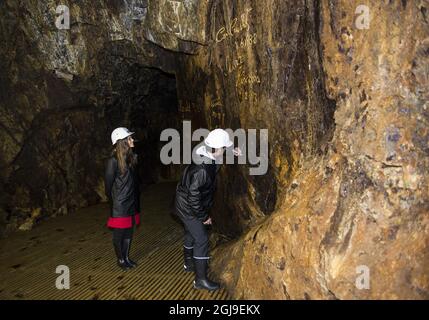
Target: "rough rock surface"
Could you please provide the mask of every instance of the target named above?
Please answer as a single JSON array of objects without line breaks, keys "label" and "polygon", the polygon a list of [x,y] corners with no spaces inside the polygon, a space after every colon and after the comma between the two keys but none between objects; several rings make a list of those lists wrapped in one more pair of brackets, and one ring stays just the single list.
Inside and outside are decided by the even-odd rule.
[{"label": "rough rock surface", "polygon": [[[371,15],[369,29],[358,28],[360,1],[338,0],[259,1],[255,0],[171,1],[83,1],[70,7],[76,21],[71,30],[58,32],[52,25],[54,2],[9,1],[1,3],[9,10],[1,10],[1,31],[6,43],[0,46],[0,62],[2,99],[0,136],[2,140],[2,182],[15,183],[11,199],[27,199],[27,217],[41,215],[28,205],[35,200],[28,189],[39,189],[34,182],[27,185],[17,178],[21,167],[38,175],[44,162],[56,168],[65,158],[80,159],[65,146],[39,160],[46,147],[26,143],[31,138],[61,136],[62,121],[68,117],[71,127],[98,122],[96,117],[113,119],[117,105],[128,106],[122,98],[133,90],[116,91],[109,81],[121,85],[131,73],[130,87],[146,82],[151,76],[138,81],[140,73],[129,70],[135,65],[156,67],[175,74],[180,116],[193,121],[193,128],[209,127],[269,129],[269,167],[266,176],[250,176],[247,165],[224,166],[220,175],[216,206],[212,213],[218,231],[236,239],[215,249],[212,267],[235,298],[256,299],[294,299],[429,298],[428,214],[429,208],[429,131],[428,123],[429,53],[428,1],[365,1]],[[34,137],[28,133],[46,109],[55,130],[38,130]],[[370,272],[370,289],[357,289],[360,266],[366,266]],[[112,120],[108,120],[93,132],[102,140]],[[54,180],[71,172],[61,166],[49,176]],[[90,199],[94,196],[79,190],[79,194],[71,194],[69,199]],[[50,191],[54,199],[64,191],[61,184]],[[83,145],[102,145],[82,135]],[[81,107],[63,116],[57,115],[71,106]],[[117,61],[125,61],[105,74],[104,70]],[[171,123],[176,125],[175,110],[167,109],[172,114]],[[20,156],[33,162],[19,164]],[[6,206],[5,214],[17,217]],[[23,219],[24,229],[32,222]],[[159,118],[152,133],[159,129]],[[65,144],[72,145],[72,134]],[[62,201],[52,202],[58,208]],[[49,205],[41,202],[43,211]]]},{"label": "rough rock surface", "polygon": [[[18,228],[22,230],[30,228],[38,221],[47,217],[58,215],[104,200],[103,171],[105,158],[110,154],[110,131],[117,126],[127,126],[136,131],[137,138],[141,141],[136,147],[141,155],[142,170],[149,165],[151,169],[142,177],[147,183],[155,181],[164,173],[153,165],[157,161],[158,145],[152,141],[159,134],[160,123],[174,128],[178,120],[175,78],[170,74],[173,60],[167,51],[144,40],[141,32],[145,10],[145,1],[63,1],[70,9],[70,30],[59,30],[55,26],[57,1],[11,1],[0,2],[0,31],[2,42],[0,46],[0,135],[1,144],[0,163],[0,189],[1,223],[0,234],[6,234]],[[35,210],[41,214],[31,214]]]},{"label": "rough rock surface", "polygon": [[[180,106],[183,112],[189,111],[197,122],[212,127],[269,129],[270,163],[268,173],[263,176],[249,176],[247,167],[233,166],[223,168],[217,206],[213,212],[218,230],[231,235],[244,234],[236,241],[217,249],[212,265],[236,298],[310,299],[321,298],[429,298],[428,213],[428,40],[427,1],[369,1],[370,29],[359,28],[357,22],[361,17],[357,1],[272,1],[261,4],[257,1],[211,1],[207,14],[206,39],[196,55],[180,57],[176,74]],[[363,265],[370,271],[369,290],[356,287]],[[183,26],[189,25],[189,21],[182,21]]]}]

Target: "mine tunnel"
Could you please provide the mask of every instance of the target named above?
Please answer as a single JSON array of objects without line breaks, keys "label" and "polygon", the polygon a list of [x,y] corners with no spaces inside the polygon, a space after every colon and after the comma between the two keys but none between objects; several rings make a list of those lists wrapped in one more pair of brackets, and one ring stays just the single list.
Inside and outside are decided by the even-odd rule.
[{"label": "mine tunnel", "polygon": [[[9,300],[56,299],[255,299],[429,299],[429,126],[429,35],[427,1],[413,1],[285,0],[224,0],[147,0],[15,1],[0,1],[0,298]],[[204,214],[212,220],[203,229],[208,238],[207,276],[221,288],[207,291],[192,284],[199,271],[184,272],[184,225],[176,213],[176,196],[192,152],[208,137],[191,138],[196,129],[226,129],[234,148],[239,148],[246,161],[220,164],[210,192],[213,201]],[[112,144],[112,131],[123,127],[130,130],[134,145],[132,151],[138,160],[132,170],[138,179],[139,225],[132,218],[133,239],[129,254],[138,265],[132,269],[119,267],[108,222],[113,200],[106,193],[106,164],[119,147]],[[162,139],[163,132],[179,133],[175,144],[180,162],[162,162],[162,149],[174,139]],[[244,143],[233,134],[244,131]],[[252,132],[256,140],[250,143]]]}]

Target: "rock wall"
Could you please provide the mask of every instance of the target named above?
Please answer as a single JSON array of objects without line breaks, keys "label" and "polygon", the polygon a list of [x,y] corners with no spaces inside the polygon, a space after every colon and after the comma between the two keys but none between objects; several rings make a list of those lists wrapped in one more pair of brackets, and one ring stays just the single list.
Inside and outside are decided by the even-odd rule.
[{"label": "rock wall", "polygon": [[[198,38],[201,45],[193,54],[180,56],[176,72],[180,107],[197,126],[269,129],[269,170],[265,176],[249,176],[247,166],[227,166],[223,168],[216,206],[212,212],[217,230],[240,239],[216,249],[212,266],[236,299],[296,299],[429,298],[428,263],[428,82],[428,1],[365,1],[371,18],[367,21],[358,1],[265,1],[211,1],[206,9],[205,37]],[[202,17],[179,15],[177,29],[182,31],[194,21],[203,21]],[[369,271],[369,290],[356,285]],[[176,50],[178,45],[166,40],[165,46]],[[160,6],[152,14],[159,15],[166,7]],[[165,43],[157,37],[159,46]]]},{"label": "rock wall", "polygon": [[[332,139],[327,145],[326,154],[308,157],[310,148],[329,135],[313,137],[314,128],[324,130],[320,120],[309,124],[319,124],[312,128],[301,119],[296,120],[305,127],[297,132],[308,138],[291,150],[292,158],[275,152],[276,145],[293,146],[290,140],[279,143],[275,135],[271,139],[271,161],[272,165],[287,163],[286,159],[298,159],[297,167],[290,175],[276,174],[275,182],[284,181],[282,194],[278,191],[276,210],[237,241],[217,251],[214,261],[214,267],[236,298],[297,299],[366,299],[429,298],[428,201],[428,40],[427,1],[366,1],[371,13],[370,29],[361,30],[355,27],[357,1],[305,1],[302,16],[313,22],[317,35],[307,35],[307,41],[314,39],[318,54],[311,54],[313,65],[302,64],[295,72],[305,75],[310,69],[315,73],[308,78],[324,74],[322,82],[327,99],[315,100],[311,95],[299,94],[300,98],[308,103],[304,110],[311,110],[312,120],[329,109],[330,101],[335,101],[335,131]],[[299,110],[299,100],[289,100],[286,105],[276,104],[280,112],[271,112],[269,100],[258,94],[258,107],[270,112],[263,112],[278,121],[265,121],[261,124],[287,137],[285,130],[273,123],[288,123],[292,113],[282,113],[283,110]],[[362,270],[367,267],[370,275],[369,289],[359,289],[356,285]],[[268,60],[254,58],[260,65],[255,72],[269,66]],[[298,78],[291,88],[307,86],[308,82]],[[278,26],[288,19],[275,19],[278,10],[272,15],[273,25]],[[257,34],[258,41],[267,41],[271,37],[262,31]],[[255,25],[266,25],[264,15],[259,12]],[[273,74],[281,75],[284,66],[280,64]],[[253,118],[252,109],[259,109],[248,104],[247,113]],[[241,109],[238,104],[229,107]],[[262,85],[268,81],[261,77]]]},{"label": "rock wall", "polygon": [[168,178],[169,172],[164,172],[153,165],[156,161],[159,146],[150,142],[164,124],[174,127],[178,121],[175,79],[171,74],[174,61],[173,56],[165,50],[144,40],[142,32],[147,3],[143,1],[62,1],[70,10],[70,29],[57,29],[56,22],[59,16],[56,12],[58,1],[10,1],[0,2],[0,31],[2,42],[0,49],[0,136],[1,143],[0,162],[0,236],[17,229],[26,230],[44,218],[59,215],[105,200],[103,181],[104,162],[111,152],[110,133],[116,126],[128,126],[137,131],[138,149],[141,157],[142,169],[150,167],[143,176],[144,182],[149,183],[155,181],[161,176]]},{"label": "rock wall", "polygon": [[271,214],[279,206],[301,160],[324,152],[327,142],[331,138],[334,126],[333,114],[336,102],[326,97],[316,23],[316,13],[314,4],[309,5],[304,1],[285,2],[271,1],[262,6],[256,1],[222,1],[212,3],[210,10],[209,38],[205,47],[201,48],[200,53],[190,58],[185,57],[177,73],[178,85],[187,84],[178,91],[182,108],[191,110],[193,114],[204,114],[204,124],[210,128],[218,127],[253,129],[269,128],[269,166],[267,174],[259,176],[250,176],[248,166],[224,167],[223,180],[228,180],[218,194],[218,202],[226,205],[215,207],[214,213],[218,221],[229,221],[228,216],[234,216],[234,224],[218,225],[221,231],[233,235],[241,234],[245,227],[255,222],[256,218]]}]

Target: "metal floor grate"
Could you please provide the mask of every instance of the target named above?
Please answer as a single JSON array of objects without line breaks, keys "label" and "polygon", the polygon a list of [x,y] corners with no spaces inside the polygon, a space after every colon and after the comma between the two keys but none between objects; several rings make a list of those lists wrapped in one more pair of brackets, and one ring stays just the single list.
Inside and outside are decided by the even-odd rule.
[{"label": "metal floor grate", "polygon": [[[0,240],[0,299],[139,299],[147,300],[180,299],[213,299],[218,300],[229,299],[226,291],[222,289],[211,293],[207,291],[193,289],[192,284],[194,274],[183,272],[182,226],[169,215],[169,207],[174,194],[175,183],[162,183],[148,188],[142,195],[142,225],[135,232],[130,256],[140,265],[135,269],[124,272],[116,266],[111,239],[111,232],[104,226],[108,215],[108,204],[102,204],[83,209],[69,215],[45,221],[28,232],[19,232],[6,239]],[[58,265],[67,265],[70,270],[70,290],[60,290],[56,288],[55,282],[58,275],[55,271]]]}]

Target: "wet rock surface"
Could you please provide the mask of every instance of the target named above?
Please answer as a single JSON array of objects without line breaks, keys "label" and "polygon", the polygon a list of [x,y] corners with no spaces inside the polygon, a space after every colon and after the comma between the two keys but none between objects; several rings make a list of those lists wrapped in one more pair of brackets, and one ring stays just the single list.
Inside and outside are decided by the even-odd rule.
[{"label": "wet rock surface", "polygon": [[0,50],[1,59],[0,66],[0,133],[1,141],[0,172],[1,234],[5,235],[17,229],[27,230],[46,217],[62,215],[80,208],[105,200],[103,180],[104,162],[111,152],[110,133],[115,127],[126,126],[136,131],[137,147],[140,159],[143,183],[152,183],[161,177],[169,178],[171,173],[158,165],[159,146],[152,140],[158,135],[162,126],[176,127],[178,119],[175,78],[171,74],[171,57],[159,47],[142,40],[141,32],[142,4],[137,1],[83,1],[78,4],[65,2],[70,7],[70,30],[59,30],[55,27],[57,2],[53,1],[3,1],[1,5],[1,33],[3,41]]},{"label": "wet rock surface", "polygon": [[[1,4],[1,32],[5,41],[0,47],[1,88],[0,135],[2,140],[1,173],[3,220],[28,229],[32,216],[51,215],[65,203],[76,202],[82,206],[101,200],[93,190],[98,185],[103,156],[108,153],[108,133],[118,122],[135,126],[149,151],[155,153],[158,133],[162,127],[177,127],[181,119],[192,120],[193,128],[269,129],[269,163],[267,175],[249,176],[249,165],[224,166],[221,171],[213,216],[216,231],[236,240],[216,248],[212,267],[236,299],[290,299],[429,298],[428,215],[428,61],[428,1],[367,1],[371,19],[369,29],[356,27],[358,1],[266,1],[263,6],[259,1],[84,1],[71,5],[72,29],[59,31],[53,25],[56,4],[50,1],[6,1]],[[370,289],[357,289],[356,282],[360,265],[370,269]],[[164,74],[144,67],[156,68],[176,76],[164,75],[164,83],[153,81]],[[73,188],[83,179],[89,188]],[[147,159],[146,167],[153,167],[157,159]],[[88,126],[93,130],[82,134],[81,126]],[[49,191],[48,202],[42,190]],[[43,119],[51,124],[43,127]]]},{"label": "wet rock surface", "polygon": [[[319,65],[324,75],[322,82],[326,98],[324,108],[335,100],[335,131],[323,154],[307,157],[310,145],[307,140],[287,158],[299,159],[296,170],[289,176],[297,182],[294,186],[286,174],[275,179],[282,181],[284,193],[270,217],[254,227],[234,244],[225,246],[217,251],[215,267],[237,298],[307,299],[404,298],[428,299],[428,225],[427,88],[427,50],[428,25],[424,12],[428,2],[371,2],[369,6],[373,15],[370,30],[360,30],[354,27],[356,2],[352,1],[315,2],[316,41],[320,60]],[[356,284],[362,266],[368,267],[370,274],[370,288],[359,290]],[[305,16],[312,21],[311,11],[308,7]],[[299,131],[306,135],[311,132],[308,127]],[[305,82],[298,79],[295,86],[304,86]],[[316,106],[316,110],[325,114],[327,110]],[[293,103],[288,106],[293,110],[298,106]],[[298,124],[307,124],[301,119]],[[271,161],[276,155],[271,153]]]}]

